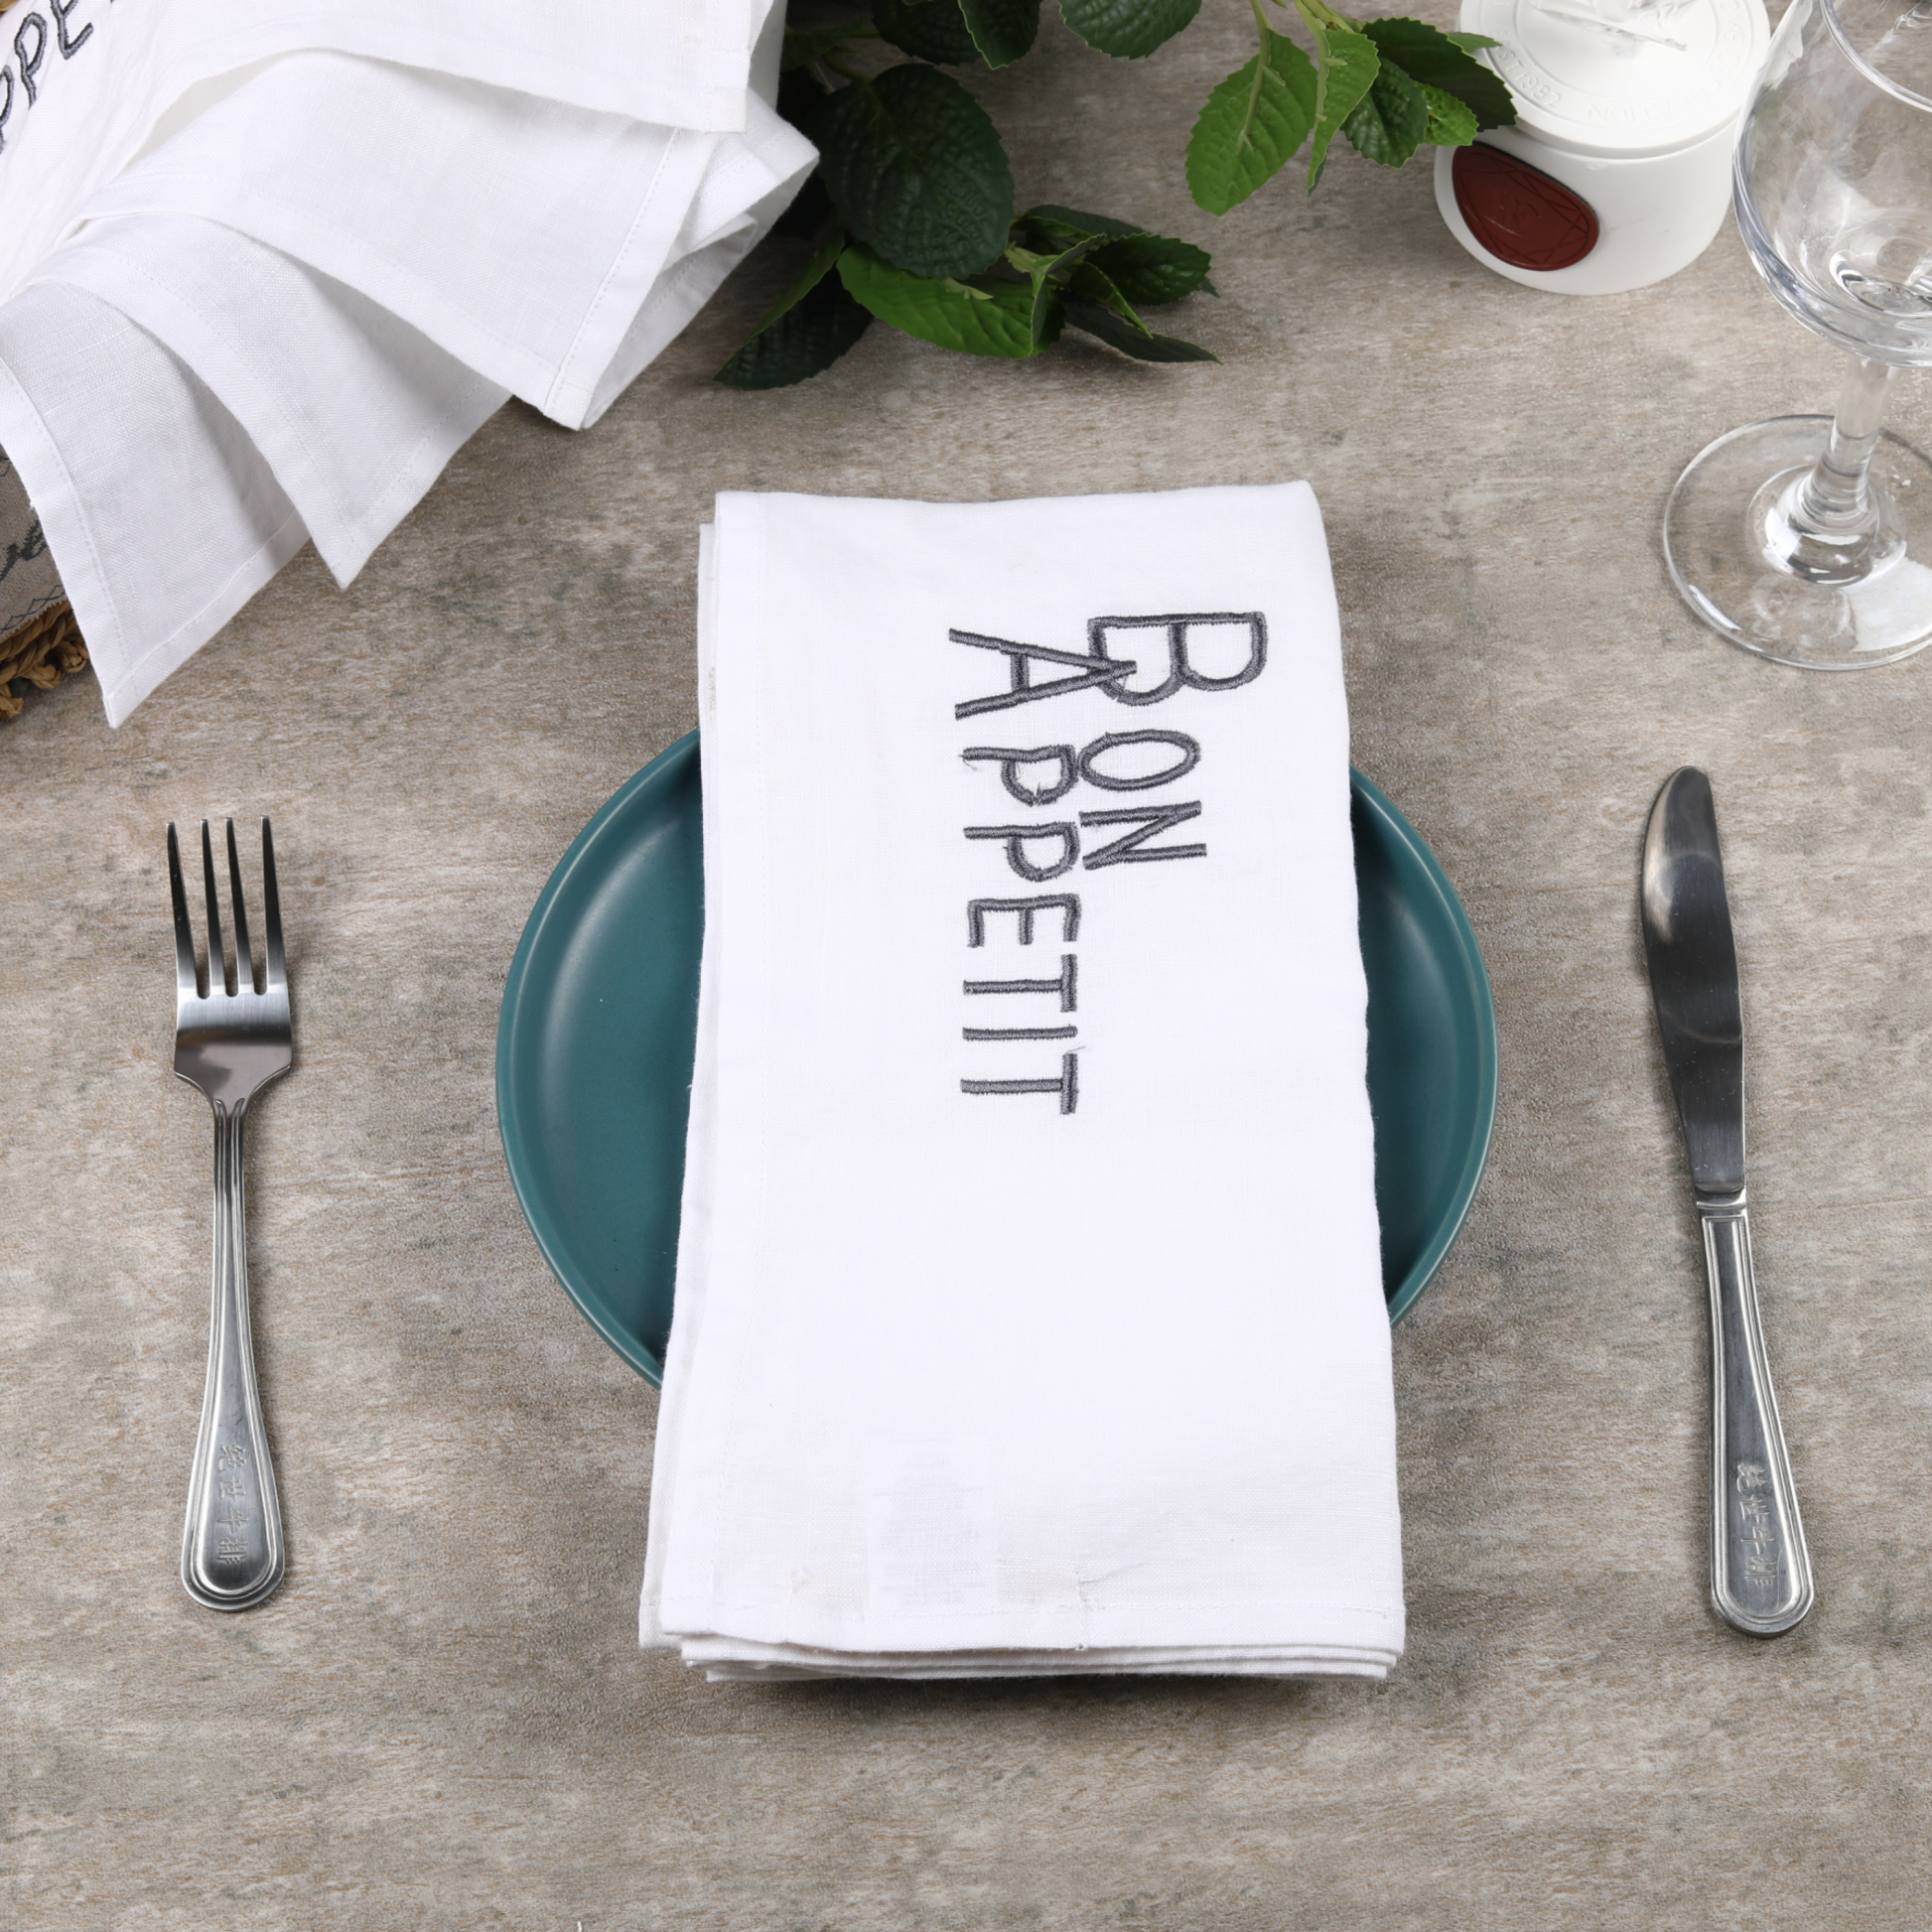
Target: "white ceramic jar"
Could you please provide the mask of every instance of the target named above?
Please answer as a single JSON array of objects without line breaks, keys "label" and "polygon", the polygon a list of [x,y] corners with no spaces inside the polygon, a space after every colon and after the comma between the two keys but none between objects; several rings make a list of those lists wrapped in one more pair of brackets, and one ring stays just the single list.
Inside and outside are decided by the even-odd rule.
[{"label": "white ceramic jar", "polygon": [[1471,148],[1437,150],[1436,194],[1444,219],[1465,248],[1496,272],[1526,285],[1568,294],[1610,294],[1657,283],[1693,262],[1716,236],[1729,206],[1731,160],[1740,120],[1767,53],[1769,32],[1763,0],[1462,0],[1458,27],[1501,43],[1480,56],[1510,86],[1519,117],[1516,127],[1484,130]]}]

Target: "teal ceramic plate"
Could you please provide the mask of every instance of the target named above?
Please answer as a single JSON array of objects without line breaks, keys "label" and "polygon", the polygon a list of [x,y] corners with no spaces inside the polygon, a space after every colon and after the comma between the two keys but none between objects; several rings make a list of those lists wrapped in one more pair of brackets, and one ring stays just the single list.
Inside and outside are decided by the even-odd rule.
[{"label": "teal ceramic plate", "polygon": [[[669,748],[608,800],[564,855],[532,912],[510,969],[499,1024],[496,1082],[500,1130],[513,1185],[543,1254],[574,1301],[614,1348],[652,1383],[659,1381],[670,1318],[702,928],[699,758],[695,733]],[[1497,1092],[1496,1033],[1489,985],[1472,930],[1449,882],[1413,828],[1371,782],[1353,775],[1353,817],[1363,952],[1369,988],[1369,1083],[1374,1114],[1385,1285],[1392,1320],[1412,1307],[1448,1252],[1471,1203],[1489,1149]]]}]

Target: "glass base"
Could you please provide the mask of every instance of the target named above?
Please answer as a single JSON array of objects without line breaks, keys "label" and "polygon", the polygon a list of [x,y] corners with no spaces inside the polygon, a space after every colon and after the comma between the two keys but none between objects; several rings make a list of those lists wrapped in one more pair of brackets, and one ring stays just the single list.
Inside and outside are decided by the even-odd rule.
[{"label": "glass base", "polygon": [[1888,432],[1879,437],[1868,478],[1879,526],[1867,558],[1793,541],[1784,514],[1786,499],[1824,453],[1832,418],[1793,415],[1731,431],[1706,448],[1681,475],[1665,511],[1664,546],[1672,580],[1695,615],[1733,643],[1780,663],[1808,669],[1861,670],[1895,662],[1932,644],[1932,462]]}]

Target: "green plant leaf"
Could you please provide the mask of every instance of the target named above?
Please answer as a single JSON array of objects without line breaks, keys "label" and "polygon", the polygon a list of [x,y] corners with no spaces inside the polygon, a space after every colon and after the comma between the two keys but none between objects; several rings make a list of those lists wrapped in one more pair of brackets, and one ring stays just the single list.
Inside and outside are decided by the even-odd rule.
[{"label": "green plant leaf", "polygon": [[856,16],[851,20],[837,25],[809,31],[793,31],[788,28],[783,36],[780,64],[780,74],[793,71],[837,48],[857,29],[865,25],[864,16]]},{"label": "green plant leaf", "polygon": [[1445,37],[1461,50],[1472,53],[1497,47],[1503,44],[1490,37],[1475,33],[1446,32]]},{"label": "green plant leaf", "polygon": [[1014,201],[1012,175],[1001,139],[991,119],[958,81],[923,65],[903,65],[840,90],[818,117],[817,132],[826,187],[851,230],[888,261],[915,277],[969,276],[992,263],[1006,244]]},{"label": "green plant leaf", "polygon": [[1192,130],[1186,154],[1186,178],[1196,205],[1219,215],[1247,199],[1285,166],[1315,124],[1318,92],[1317,73],[1306,54],[1290,39],[1265,29],[1262,51],[1213,89]]},{"label": "green plant leaf", "polygon": [[[959,0],[960,9],[977,49],[990,68],[999,69],[1017,61],[1031,50],[1036,37],[1040,13],[1039,0]],[[924,4],[927,0],[907,0],[907,4]]]},{"label": "green plant leaf", "polygon": [[1116,57],[1133,59],[1148,56],[1188,25],[1199,10],[1200,0],[1061,0],[1061,12],[1067,26],[1088,45]]},{"label": "green plant leaf", "polygon": [[1316,29],[1318,82],[1313,135],[1310,156],[1308,182],[1311,193],[1318,182],[1332,138],[1372,86],[1380,65],[1377,47],[1362,34],[1347,29]]},{"label": "green plant leaf", "polygon": [[1105,241],[1088,259],[1108,276],[1135,305],[1157,306],[1178,300],[1206,286],[1211,259],[1207,252],[1184,241],[1144,232]]},{"label": "green plant leaf", "polygon": [[1369,22],[1363,31],[1384,59],[1403,69],[1418,83],[1439,88],[1464,103],[1475,113],[1479,129],[1514,124],[1517,116],[1506,85],[1494,71],[1475,61],[1463,43],[1483,40],[1478,36],[1451,36],[1422,22],[1398,17]]},{"label": "green plant leaf", "polygon": [[1430,122],[1430,109],[1421,87],[1405,70],[1389,62],[1383,62],[1368,92],[1345,120],[1341,131],[1355,149],[1377,165],[1400,167],[1406,163],[1422,143]]},{"label": "green plant leaf", "polygon": [[1005,258],[1029,277],[1033,291],[1031,327],[1035,345],[1041,346],[1058,337],[1064,281],[1087,254],[1100,245],[1103,237],[1090,235],[1082,237],[1056,255],[1045,255],[1009,245]]},{"label": "green plant leaf", "polygon": [[1178,339],[1152,334],[1135,326],[1104,306],[1075,296],[1066,300],[1066,322],[1135,358],[1155,362],[1186,362],[1219,361],[1211,352]]},{"label": "green plant leaf", "polygon": [[715,381],[741,389],[765,389],[791,384],[818,373],[850,348],[867,330],[873,318],[831,271],[846,243],[843,231],[834,227],[818,245],[810,262],[753,334],[717,373]]},{"label": "green plant leaf", "polygon": [[1207,252],[1181,240],[1159,235],[1127,221],[1052,205],[1041,205],[1028,209],[1016,219],[1015,232],[1042,250],[1058,253],[1089,237],[1101,242],[1088,260],[1103,267],[1139,303],[1154,305],[1178,300],[1199,288],[1214,292],[1206,277],[1212,261]]},{"label": "green plant leaf", "polygon": [[919,59],[944,65],[975,66],[980,62],[979,50],[963,16],[960,0],[873,0],[873,21],[884,40]]},{"label": "green plant leaf", "polygon": [[1030,207],[1020,218],[1027,226],[1056,232],[1065,236],[1067,241],[1078,241],[1082,235],[1099,234],[1118,235],[1141,234],[1147,232],[1135,221],[1115,221],[1111,214],[1084,214],[1076,207],[1061,207],[1050,202],[1043,202],[1036,207]]},{"label": "green plant leaf", "polygon": [[814,239],[813,250],[804,267],[756,327],[754,335],[760,333],[792,308],[828,274],[846,244],[846,235],[836,222],[830,222]]},{"label": "green plant leaf", "polygon": [[1112,279],[1089,260],[1078,265],[1068,279],[1069,293],[1108,310],[1128,324],[1143,337],[1153,333]]},{"label": "green plant leaf", "polygon": [[1429,108],[1428,126],[1423,139],[1427,145],[1457,147],[1471,145],[1479,128],[1474,112],[1461,101],[1438,88],[1425,84],[1420,88]]},{"label": "green plant leaf", "polygon": [[863,246],[850,246],[839,258],[838,269],[846,291],[875,317],[936,345],[978,355],[1022,359],[1038,352],[1033,327],[1034,289],[1029,281],[1002,281],[983,275],[966,278],[934,278],[907,273]]}]

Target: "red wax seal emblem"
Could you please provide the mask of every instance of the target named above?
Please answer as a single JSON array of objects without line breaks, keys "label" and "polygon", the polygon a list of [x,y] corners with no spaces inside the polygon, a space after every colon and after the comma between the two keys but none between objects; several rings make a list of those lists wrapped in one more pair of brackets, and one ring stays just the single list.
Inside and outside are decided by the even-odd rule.
[{"label": "red wax seal emblem", "polygon": [[1454,150],[1450,175],[1457,207],[1477,242],[1500,261],[1530,271],[1552,271],[1572,266],[1589,254],[1600,236],[1595,211],[1567,186],[1510,154],[1480,143]]}]

